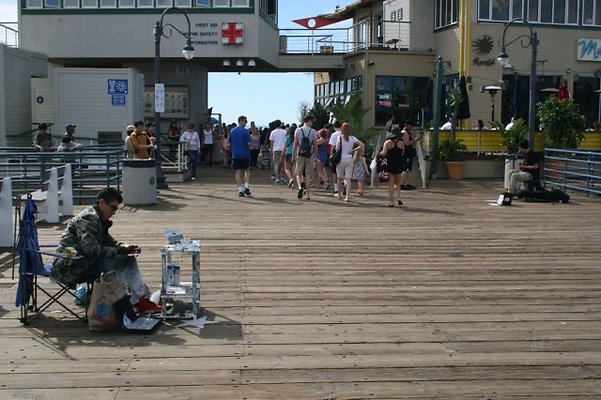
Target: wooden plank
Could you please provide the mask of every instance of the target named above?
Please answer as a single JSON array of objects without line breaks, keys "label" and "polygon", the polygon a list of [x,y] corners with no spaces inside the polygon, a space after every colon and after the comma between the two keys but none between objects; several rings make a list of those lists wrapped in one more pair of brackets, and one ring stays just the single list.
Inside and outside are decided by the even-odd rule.
[{"label": "wooden plank", "polygon": [[[153,399],[375,398],[514,399],[591,398],[601,393],[601,270],[598,262],[601,250],[593,238],[601,236],[601,204],[597,199],[574,196],[572,205],[517,203],[511,207],[492,207],[486,203],[500,191],[501,183],[480,181],[434,182],[430,188],[403,193],[406,207],[387,209],[385,188],[369,190],[363,198],[356,197],[348,204],[334,200],[330,194],[317,190],[310,203],[296,200],[296,192],[270,184],[267,172],[256,171],[253,198],[237,199],[231,174],[218,169],[192,183],[174,184],[161,193],[158,205],[150,207],[124,207],[117,212],[111,232],[115,237],[144,247],[138,261],[147,284],[155,291],[160,284],[160,251],[163,230],[180,227],[188,237],[201,239],[202,304],[211,323],[203,328],[176,328],[171,321],[149,336],[89,332],[86,326],[54,308],[27,328],[20,325],[14,299],[17,282],[10,279],[9,261],[0,261],[0,372],[7,378],[0,383],[0,398],[70,398]],[[55,226],[39,225],[40,241],[54,244],[67,221]]]}]

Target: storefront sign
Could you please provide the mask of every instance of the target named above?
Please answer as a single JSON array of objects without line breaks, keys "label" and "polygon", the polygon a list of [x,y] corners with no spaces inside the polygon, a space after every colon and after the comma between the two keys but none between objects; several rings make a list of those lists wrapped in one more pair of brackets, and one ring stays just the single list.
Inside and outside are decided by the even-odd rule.
[{"label": "storefront sign", "polygon": [[577,55],[577,61],[601,61],[601,39],[590,39],[582,38],[578,40]]},{"label": "storefront sign", "polygon": [[191,33],[191,41],[193,46],[215,46],[220,43],[221,33],[220,28],[220,24],[215,22],[209,23],[205,22],[203,23],[195,23],[193,29]]}]

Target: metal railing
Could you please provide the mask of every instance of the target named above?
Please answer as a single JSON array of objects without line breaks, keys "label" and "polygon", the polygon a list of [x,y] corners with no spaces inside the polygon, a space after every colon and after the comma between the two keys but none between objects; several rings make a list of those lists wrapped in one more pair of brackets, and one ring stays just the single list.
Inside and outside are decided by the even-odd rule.
[{"label": "metal railing", "polygon": [[[408,50],[410,46],[410,23],[403,21],[391,21],[385,20],[381,21],[366,20],[358,22],[351,26],[342,28],[322,28],[310,30],[306,29],[280,29],[280,54],[345,54],[369,49],[392,50]],[[383,32],[381,37],[371,33],[376,31]],[[381,28],[376,28],[377,24]]]},{"label": "metal railing", "polygon": [[18,22],[0,22],[0,42],[10,47],[18,47]]},{"label": "metal railing", "polygon": [[587,151],[554,149],[545,149],[544,175],[543,177],[545,185],[552,185],[558,187],[564,191],[571,191],[585,194],[588,196],[592,195],[601,196],[601,151]]},{"label": "metal railing", "polygon": [[120,190],[121,186],[122,173],[121,162],[123,158],[123,152],[122,148],[104,149],[93,149],[89,148],[85,150],[65,153],[33,151],[29,148],[11,148],[0,148],[0,176],[8,176],[12,178],[13,192],[18,199],[19,195],[43,188],[45,177],[51,168],[69,163],[72,167],[73,198],[77,204],[91,204],[97,192],[100,187],[112,186]]}]

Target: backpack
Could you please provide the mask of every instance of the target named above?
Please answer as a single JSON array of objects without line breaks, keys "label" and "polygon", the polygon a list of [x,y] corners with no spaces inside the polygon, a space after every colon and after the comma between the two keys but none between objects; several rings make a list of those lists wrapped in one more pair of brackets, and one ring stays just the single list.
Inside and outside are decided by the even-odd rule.
[{"label": "backpack", "polygon": [[298,152],[298,156],[305,157],[310,157],[312,154],[312,143],[309,139],[309,135],[305,136],[304,131],[301,127],[300,130],[301,128],[302,137],[299,148]]}]

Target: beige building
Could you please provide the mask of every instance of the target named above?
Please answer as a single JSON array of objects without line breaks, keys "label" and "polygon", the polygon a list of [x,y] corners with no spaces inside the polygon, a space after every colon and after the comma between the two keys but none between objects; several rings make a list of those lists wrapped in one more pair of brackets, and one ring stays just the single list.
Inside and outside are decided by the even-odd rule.
[{"label": "beige building", "polygon": [[[496,104],[494,119],[507,124],[513,115],[527,120],[529,80],[532,56],[531,47],[523,48],[521,44],[528,44],[529,28],[518,22],[511,24],[506,32],[506,52],[510,56],[511,66],[504,68],[495,61],[502,49],[500,45],[506,24],[514,18],[526,18],[539,39],[537,62],[537,102],[557,91],[562,80],[590,123],[600,119],[599,95],[601,72],[601,1],[595,0],[378,0],[359,0],[328,15],[329,19],[352,19],[353,50],[345,55],[345,70],[316,74],[315,98],[323,104],[336,99],[343,99],[354,93],[360,93],[365,107],[371,108],[363,125],[381,127],[394,112],[402,119],[409,118],[420,124],[424,122],[423,111],[426,105],[428,79],[433,77],[434,63],[440,55],[444,61],[445,87],[448,92],[463,74],[467,78],[472,118],[469,123],[479,119],[491,121],[491,95],[484,88],[488,86],[499,86],[504,89],[495,96]],[[449,115],[442,115],[441,122]]]}]

